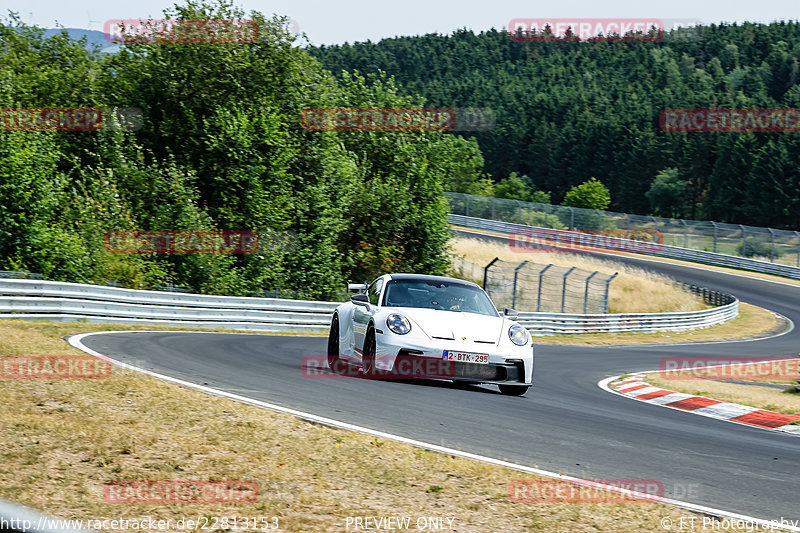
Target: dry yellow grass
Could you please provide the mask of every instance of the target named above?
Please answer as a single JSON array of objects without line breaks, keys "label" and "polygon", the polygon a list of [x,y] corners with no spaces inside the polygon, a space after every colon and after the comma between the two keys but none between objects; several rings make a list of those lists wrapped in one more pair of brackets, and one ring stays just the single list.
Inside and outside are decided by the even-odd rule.
[{"label": "dry yellow grass", "polygon": [[[662,517],[700,516],[656,503],[617,503],[595,504],[559,503],[520,504],[508,500],[508,485],[512,480],[532,477],[512,470],[422,450],[408,445],[311,424],[289,416],[207,395],[129,371],[114,368],[111,378],[99,380],[0,380],[3,408],[0,414],[0,470],[6,480],[0,488],[0,496],[69,519],[173,519],[184,517],[278,516],[281,531],[346,531],[346,517],[378,516],[443,517],[454,518],[453,530],[460,532],[513,531],[584,532],[610,531],[647,532],[659,530]],[[102,486],[109,481],[144,480],[248,480],[259,484],[258,503],[239,505],[124,505],[105,503]],[[73,324],[48,324],[2,321],[0,325],[0,354],[80,354],[58,337],[66,331],[79,332],[96,327]]]},{"label": "dry yellow grass", "polygon": [[609,292],[609,313],[632,313],[686,311],[700,310],[708,308],[701,298],[677,286],[670,278],[617,262],[584,254],[556,253],[521,253],[513,251],[509,246],[463,237],[455,237],[450,239],[450,247],[455,267],[459,264],[458,257],[479,265],[487,265],[494,257],[518,263],[527,260],[538,263],[572,267],[609,274],[619,273],[618,277],[611,282]]},{"label": "dry yellow grass", "polygon": [[[784,392],[776,388],[762,386],[731,383],[696,378],[676,379],[656,373],[646,375],[646,382],[659,387],[684,393],[710,397],[717,400],[741,404],[782,413],[800,415],[800,394]],[[788,384],[797,384],[790,382],[784,382]]]}]

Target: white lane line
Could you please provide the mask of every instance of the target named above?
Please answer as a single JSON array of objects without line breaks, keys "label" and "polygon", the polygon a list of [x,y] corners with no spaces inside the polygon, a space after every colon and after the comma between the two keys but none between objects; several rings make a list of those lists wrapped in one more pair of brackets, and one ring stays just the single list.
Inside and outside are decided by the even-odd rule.
[{"label": "white lane line", "polygon": [[[146,370],[114,360],[83,345],[82,340],[89,336],[127,332],[102,332],[84,333],[71,336],[67,339],[70,345],[89,354],[109,361],[115,365],[137,371],[163,380],[207,393],[278,412],[289,414],[308,421],[340,429],[344,429],[400,442],[424,449],[495,465],[527,473],[561,480],[579,485],[593,487],[611,492],[620,493],[646,500],[654,500],[651,495],[593,481],[517,464],[493,458],[404,437],[320,416],[204,386]],[[684,501],[663,497],[658,499],[658,503],[664,503],[698,513],[720,517],[746,521],[764,527],[800,532],[800,527],[773,524],[770,521]],[[616,376],[610,380],[620,378]]]}]

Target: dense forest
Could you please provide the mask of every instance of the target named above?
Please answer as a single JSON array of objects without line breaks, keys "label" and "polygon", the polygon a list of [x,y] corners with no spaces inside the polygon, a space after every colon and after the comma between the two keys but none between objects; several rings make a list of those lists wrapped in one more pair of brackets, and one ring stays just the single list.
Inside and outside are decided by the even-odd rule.
[{"label": "dense forest", "polygon": [[[149,288],[172,284],[203,293],[247,295],[266,290],[300,290],[305,297],[328,298],[338,295],[346,282],[392,271],[443,273],[447,268],[447,190],[572,205],[585,196],[615,210],[793,228],[800,227],[800,143],[796,133],[669,133],[659,129],[659,113],[667,107],[800,107],[800,24],[705,26],[699,40],[652,42],[517,42],[501,31],[397,38],[374,43],[312,48],[292,36],[287,18],[242,12],[227,0],[178,5],[163,15],[172,19],[255,19],[259,37],[247,43],[131,42],[109,55],[63,31],[54,35],[22,23],[12,12],[0,26],[0,270],[27,270],[50,279]],[[485,131],[309,131],[300,124],[304,108],[338,108],[421,107],[492,108],[497,125]],[[258,250],[245,254],[116,254],[104,247],[111,232],[237,230],[259,233]],[[7,126],[11,108],[138,108],[142,119],[136,128],[108,127],[95,131],[15,131]]]},{"label": "dense forest", "polygon": [[[666,108],[800,108],[800,22],[779,22],[770,24],[711,25],[700,28],[691,39],[669,38],[654,42],[523,42],[511,39],[507,32],[491,30],[477,35],[465,29],[448,36],[433,35],[387,39],[380,41],[313,48],[309,51],[336,75],[357,71],[363,75],[382,72],[394,77],[402,94],[424,96],[427,106],[494,108],[497,126],[488,131],[459,133],[477,140],[485,161],[484,171],[497,183],[517,176],[532,190],[551,192],[553,203],[560,203],[570,187],[594,177],[610,188],[613,210],[786,228],[800,228],[800,140],[797,132],[688,133],[666,132],[659,128],[659,113]],[[476,183],[454,180],[451,189],[467,193]]]},{"label": "dense forest", "polygon": [[[288,19],[243,13],[225,2],[177,6],[165,16],[174,19],[254,19],[259,25],[258,39],[248,43],[139,42],[126,44],[118,54],[103,54],[63,32],[46,38],[42,29],[26,26],[12,13],[0,26],[0,108],[60,107],[140,108],[141,129],[112,127],[94,131],[16,131],[0,127],[0,270],[28,270],[56,280],[117,284],[124,287],[153,288],[171,284],[206,293],[247,295],[266,290],[298,290],[307,297],[324,298],[340,294],[346,281],[361,281],[381,272],[400,270],[439,273],[446,271],[447,203],[443,196],[452,176],[459,175],[468,181],[479,179],[483,162],[475,141],[439,132],[313,132],[301,128],[299,117],[303,108],[321,106],[414,106],[422,101],[400,93],[391,80],[354,74],[336,79],[302,48],[288,30]],[[259,250],[249,254],[113,254],[104,248],[104,235],[125,230],[246,230],[260,233]]]}]

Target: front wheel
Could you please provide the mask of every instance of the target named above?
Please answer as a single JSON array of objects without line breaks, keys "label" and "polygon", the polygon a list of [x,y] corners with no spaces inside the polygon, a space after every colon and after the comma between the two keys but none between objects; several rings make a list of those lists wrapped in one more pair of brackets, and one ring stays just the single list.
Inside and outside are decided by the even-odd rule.
[{"label": "front wheel", "polygon": [[376,341],[374,328],[370,327],[367,332],[364,343],[362,355],[363,375],[367,378],[379,378],[381,373],[376,366]]},{"label": "front wheel", "polygon": [[336,373],[341,373],[343,363],[345,362],[340,359],[339,346],[339,324],[338,315],[334,315],[331,325],[328,339],[327,350],[327,360],[329,368]]},{"label": "front wheel", "polygon": [[498,385],[499,389],[501,393],[505,395],[516,396],[522,396],[527,392],[530,387],[530,385],[521,386],[517,385]]}]

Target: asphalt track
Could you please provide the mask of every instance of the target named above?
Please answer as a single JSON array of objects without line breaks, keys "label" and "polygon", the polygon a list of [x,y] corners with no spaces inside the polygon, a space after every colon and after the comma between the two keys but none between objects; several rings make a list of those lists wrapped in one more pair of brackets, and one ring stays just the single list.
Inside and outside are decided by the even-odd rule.
[{"label": "asphalt track", "polygon": [[[303,356],[325,354],[325,338],[242,334],[129,332],[91,336],[82,340],[86,346],[110,357],[172,377],[353,424],[443,446],[583,478],[598,479],[654,480],[663,484],[667,497],[768,520],[800,519],[800,437],[735,424],[647,404],[608,393],[597,386],[598,381],[620,373],[657,369],[661,358],[669,356],[753,356],[796,355],[800,349],[800,327],[784,335],[756,341],[701,344],[613,347],[582,347],[539,344],[536,350],[534,386],[525,397],[504,397],[490,386],[471,386],[463,389],[446,382],[405,382],[352,379],[308,379],[301,374],[300,361]],[[667,263],[620,258],[624,261],[667,274],[679,280],[733,293],[742,301],[771,309],[800,324],[800,288]],[[509,473],[509,481],[524,475]]]}]

